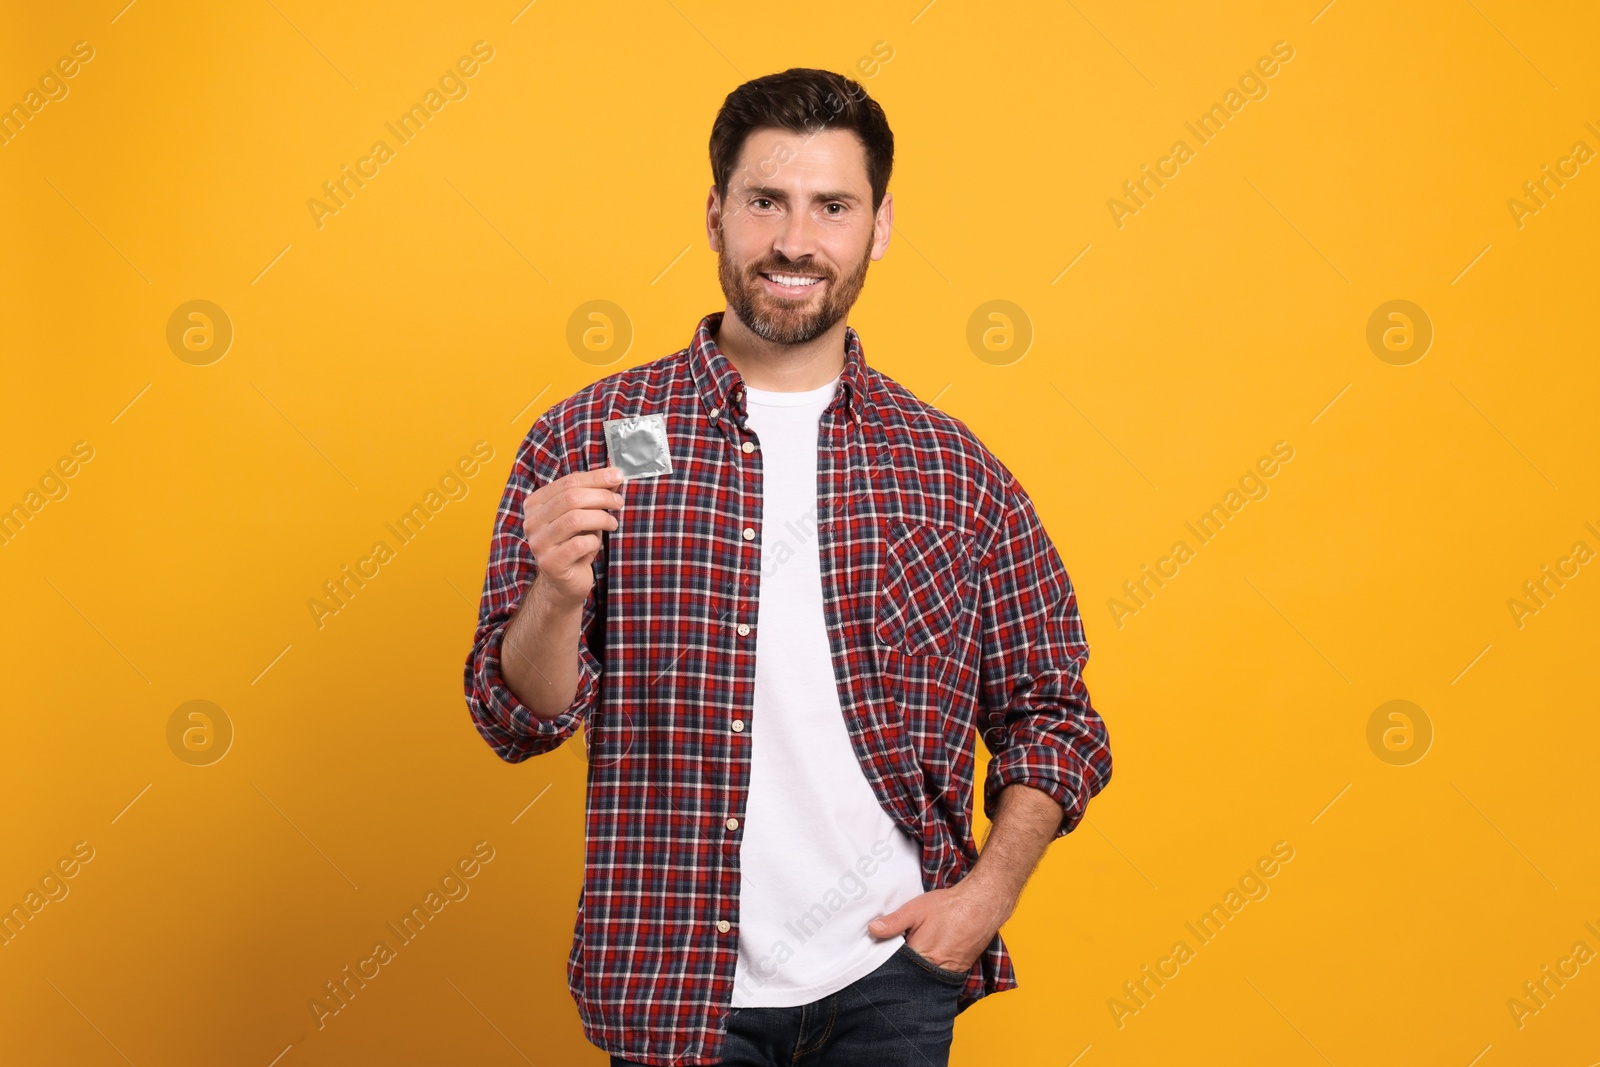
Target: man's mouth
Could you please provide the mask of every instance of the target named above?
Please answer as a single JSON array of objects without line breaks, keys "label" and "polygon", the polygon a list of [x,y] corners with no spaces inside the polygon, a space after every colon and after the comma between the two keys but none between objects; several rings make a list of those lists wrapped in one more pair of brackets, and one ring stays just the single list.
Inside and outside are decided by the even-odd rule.
[{"label": "man's mouth", "polygon": [[771,286],[785,293],[800,293],[816,285],[824,280],[821,276],[780,272],[760,272],[762,277],[768,281]]}]

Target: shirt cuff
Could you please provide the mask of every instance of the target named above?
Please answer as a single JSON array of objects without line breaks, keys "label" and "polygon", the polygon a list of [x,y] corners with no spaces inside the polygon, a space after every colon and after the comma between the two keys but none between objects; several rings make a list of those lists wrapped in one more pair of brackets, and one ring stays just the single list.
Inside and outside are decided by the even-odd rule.
[{"label": "shirt cuff", "polygon": [[506,685],[502,672],[502,651],[509,624],[492,631],[485,642],[478,679],[479,693],[485,697],[492,721],[510,737],[502,756],[514,762],[552,750],[574,734],[582,723],[597,694],[600,672],[598,663],[580,641],[577,691],[571,703],[554,718],[536,716]]},{"label": "shirt cuff", "polygon": [[1013,745],[992,758],[988,764],[983,797],[984,815],[992,823],[998,815],[1001,793],[1008,785],[1019,784],[1042,790],[1063,807],[1063,818],[1051,836],[1053,841],[1075,830],[1085,815],[1088,799],[1084,785],[1086,778],[1077,756],[1045,744],[1036,744],[1032,747]]}]

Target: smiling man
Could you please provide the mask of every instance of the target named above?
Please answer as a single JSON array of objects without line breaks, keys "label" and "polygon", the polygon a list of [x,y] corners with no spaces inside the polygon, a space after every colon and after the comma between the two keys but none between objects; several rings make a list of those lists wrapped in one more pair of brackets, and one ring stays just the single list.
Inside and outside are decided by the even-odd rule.
[{"label": "smiling man", "polygon": [[[702,318],[684,350],[601,379],[540,415],[519,449],[497,515],[480,615],[463,682],[474,724],[498,755],[512,763],[555,749],[583,726],[588,760],[585,870],[567,976],[587,1036],[620,1066],[715,1064],[761,1067],[947,1064],[955,1015],[986,995],[1019,985],[1000,930],[1048,843],[1074,830],[1112,772],[1106,729],[1081,679],[1088,652],[1072,583],[1025,490],[967,428],[866,363],[861,339],[845,318],[891,239],[893,138],[881,107],[856,83],[822,70],[794,69],[745,83],[728,96],[712,127],[706,225],[727,307]],[[605,424],[655,415],[665,430],[665,457],[625,480],[617,466],[660,454],[662,440],[612,456]],[[991,828],[980,854],[973,837],[978,739],[989,753],[980,793]]]}]

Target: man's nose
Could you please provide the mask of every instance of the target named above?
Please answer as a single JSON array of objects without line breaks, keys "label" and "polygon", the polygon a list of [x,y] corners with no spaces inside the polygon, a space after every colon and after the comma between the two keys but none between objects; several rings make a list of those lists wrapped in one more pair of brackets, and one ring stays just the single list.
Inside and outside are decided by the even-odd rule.
[{"label": "man's nose", "polygon": [[797,212],[790,214],[774,241],[773,249],[792,262],[802,260],[815,254],[820,249],[818,229],[808,213]]}]

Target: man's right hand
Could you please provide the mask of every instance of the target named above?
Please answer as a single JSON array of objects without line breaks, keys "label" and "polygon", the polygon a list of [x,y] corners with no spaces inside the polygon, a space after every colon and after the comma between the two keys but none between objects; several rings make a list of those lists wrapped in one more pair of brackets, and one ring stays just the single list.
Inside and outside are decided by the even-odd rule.
[{"label": "man's right hand", "polygon": [[583,604],[594,583],[592,564],[602,546],[602,532],[618,529],[620,521],[609,511],[622,508],[624,480],[621,471],[613,465],[567,475],[543,486],[523,499],[523,534],[538,568],[533,588],[553,604],[565,607]]}]

